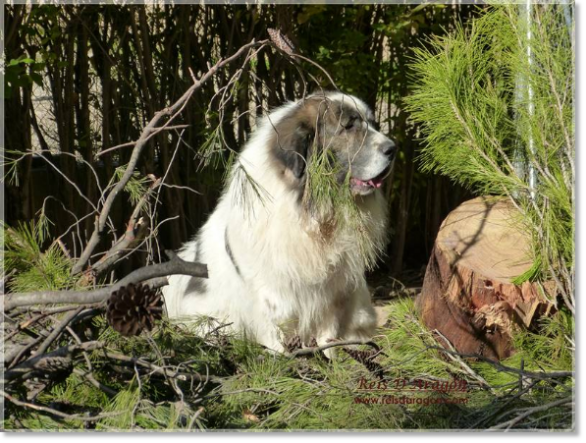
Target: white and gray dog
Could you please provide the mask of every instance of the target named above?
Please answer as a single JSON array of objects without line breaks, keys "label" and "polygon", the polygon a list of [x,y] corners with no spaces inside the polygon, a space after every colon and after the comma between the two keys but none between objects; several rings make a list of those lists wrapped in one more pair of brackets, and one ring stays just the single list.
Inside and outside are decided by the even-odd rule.
[{"label": "white and gray dog", "polygon": [[179,253],[181,259],[208,264],[209,279],[173,275],[163,291],[168,315],[172,318],[186,318],[205,315],[230,323],[233,330],[243,332],[271,350],[284,351],[283,343],[289,336],[298,335],[306,344],[314,337],[319,346],[336,339],[349,340],[370,338],[376,326],[376,318],[364,275],[368,263],[355,226],[349,222],[333,224],[306,202],[310,157],[329,150],[331,161],[336,163],[336,179],[339,186],[348,186],[362,220],[361,229],[366,240],[367,256],[376,257],[384,249],[387,238],[387,205],[380,188],[391,171],[396,150],[395,144],[376,129],[372,111],[358,98],[340,93],[321,93],[285,105],[265,116],[233,165],[229,181],[217,206],[207,222],[193,240],[185,244]]}]

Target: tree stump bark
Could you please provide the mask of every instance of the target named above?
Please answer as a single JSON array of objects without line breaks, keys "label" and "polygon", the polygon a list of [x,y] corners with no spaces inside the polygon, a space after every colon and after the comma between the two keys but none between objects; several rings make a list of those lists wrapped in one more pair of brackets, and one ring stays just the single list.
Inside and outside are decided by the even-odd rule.
[{"label": "tree stump bark", "polygon": [[498,360],[510,356],[514,351],[511,338],[514,326],[530,327],[538,316],[549,313],[554,306],[555,294],[555,285],[526,282],[517,286],[511,281],[532,267],[530,233],[522,228],[518,211],[508,199],[489,197],[480,197],[464,203],[450,213],[441,226],[427,268],[421,293],[417,300],[417,306],[425,325],[435,332],[443,346],[449,347],[448,341],[461,354],[475,354]]}]

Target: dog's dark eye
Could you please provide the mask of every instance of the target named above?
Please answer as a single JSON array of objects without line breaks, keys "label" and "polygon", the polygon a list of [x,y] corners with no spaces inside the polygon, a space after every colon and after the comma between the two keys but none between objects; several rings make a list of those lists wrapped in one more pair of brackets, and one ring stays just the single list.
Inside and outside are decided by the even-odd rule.
[{"label": "dog's dark eye", "polygon": [[346,130],[349,130],[353,128],[358,118],[357,116],[350,116],[348,120],[344,126],[345,131]]}]

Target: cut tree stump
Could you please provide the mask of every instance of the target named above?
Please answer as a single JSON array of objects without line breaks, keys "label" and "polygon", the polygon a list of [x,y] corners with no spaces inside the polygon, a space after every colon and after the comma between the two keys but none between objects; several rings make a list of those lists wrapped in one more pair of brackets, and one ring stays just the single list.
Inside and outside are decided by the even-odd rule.
[{"label": "cut tree stump", "polygon": [[514,326],[530,327],[539,316],[550,313],[555,299],[555,284],[542,284],[527,282],[520,285],[514,285],[511,281],[532,267],[530,233],[520,227],[520,213],[508,199],[489,197],[480,197],[464,203],[450,213],[441,226],[427,268],[421,293],[417,300],[417,306],[425,325],[436,333],[439,342],[448,349],[451,345],[461,354],[474,354],[497,360],[510,356],[514,351],[511,338]]}]

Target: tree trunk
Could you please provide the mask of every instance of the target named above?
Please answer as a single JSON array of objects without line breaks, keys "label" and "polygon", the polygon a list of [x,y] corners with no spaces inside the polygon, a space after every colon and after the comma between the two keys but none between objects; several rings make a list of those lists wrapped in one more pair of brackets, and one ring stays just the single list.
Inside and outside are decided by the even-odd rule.
[{"label": "tree trunk", "polygon": [[507,358],[514,351],[511,340],[514,326],[530,327],[536,318],[551,311],[555,294],[555,285],[526,282],[516,286],[512,281],[532,267],[530,234],[520,228],[520,214],[508,199],[480,197],[464,203],[450,213],[440,228],[427,269],[421,294],[416,303],[426,326],[446,337],[439,340],[444,346],[447,338],[459,353],[476,354],[495,359]]}]

